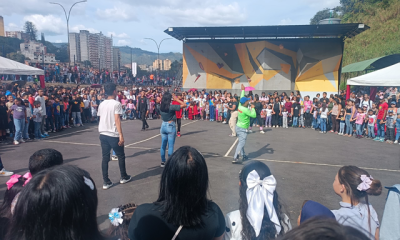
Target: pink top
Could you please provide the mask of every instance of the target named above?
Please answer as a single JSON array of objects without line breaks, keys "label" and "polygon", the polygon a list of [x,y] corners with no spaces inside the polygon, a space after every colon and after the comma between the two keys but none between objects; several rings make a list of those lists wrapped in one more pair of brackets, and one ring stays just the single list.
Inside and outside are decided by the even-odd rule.
[{"label": "pink top", "polygon": [[304,104],[305,108],[304,106],[305,111],[308,110],[310,110],[311,109],[312,101],[310,100],[306,101],[304,101]]},{"label": "pink top", "polygon": [[359,114],[361,113],[357,113],[356,118],[356,124],[363,124],[364,119],[365,117],[365,113]]},{"label": "pink top", "polygon": [[126,105],[128,103],[128,99],[121,99],[121,103],[122,105]]},{"label": "pink top", "polygon": [[135,105],[132,103],[128,103],[127,106],[128,109],[135,109]]}]

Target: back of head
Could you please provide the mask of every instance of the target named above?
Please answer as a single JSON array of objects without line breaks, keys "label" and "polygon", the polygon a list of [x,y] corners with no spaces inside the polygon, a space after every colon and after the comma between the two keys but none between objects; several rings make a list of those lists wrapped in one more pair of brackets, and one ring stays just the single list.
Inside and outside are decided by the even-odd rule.
[{"label": "back of head", "polygon": [[163,112],[169,112],[169,108],[171,103],[172,96],[171,93],[167,92],[163,95],[161,102],[160,109]]},{"label": "back of head", "polygon": [[98,201],[95,185],[89,174],[85,171],[77,167],[66,165],[44,170],[35,175],[27,185],[22,190],[17,203],[15,209],[7,239],[32,240],[47,240],[51,239],[66,240],[76,239],[80,240],[87,239],[100,239],[102,238],[98,230],[96,218],[96,213]]},{"label": "back of head", "polygon": [[113,83],[108,83],[104,85],[104,90],[106,95],[111,96],[113,95],[115,90],[116,90],[116,85]]},{"label": "back of head", "polygon": [[42,149],[37,151],[30,157],[29,162],[29,169],[32,175],[34,175],[39,172],[45,169],[50,168],[54,166],[63,164],[63,158],[62,154],[58,151],[54,149]]},{"label": "back of head", "polygon": [[22,190],[26,180],[23,176],[22,176],[17,179],[17,180],[10,188],[5,191],[4,196],[3,202],[0,208],[0,217],[12,218],[10,217],[12,216],[11,209],[12,203],[14,199]]},{"label": "back of head", "polygon": [[201,222],[201,216],[206,212],[209,202],[207,199],[208,181],[209,183],[207,166],[203,155],[195,149],[189,146],[183,146],[174,152],[168,160],[162,175],[160,183],[160,188],[159,197],[156,203],[164,206],[162,216],[171,224],[187,226],[198,226]]},{"label": "back of head", "polygon": [[113,238],[116,237],[120,240],[129,240],[128,233],[129,224],[133,214],[137,207],[137,205],[133,203],[128,203],[128,204],[117,207],[119,208],[113,209],[121,216],[122,222],[123,223],[115,222],[116,221],[110,223],[110,226],[108,232],[109,237]]},{"label": "back of head", "polygon": [[348,226],[344,226],[340,224],[334,219],[329,219],[313,218],[306,221],[299,226],[286,233],[283,237],[279,238],[279,240],[369,240],[368,237],[358,230]]},{"label": "back of head", "polygon": [[285,215],[283,212],[283,208],[278,199],[278,195],[276,191],[274,191],[273,200],[273,206],[278,219],[281,225],[281,231],[278,233],[275,224],[271,220],[267,209],[264,205],[264,212],[260,232],[256,238],[256,233],[248,218],[242,216],[247,216],[248,205],[247,194],[248,187],[247,182],[247,178],[250,173],[254,171],[258,174],[260,181],[272,175],[271,171],[267,165],[262,162],[258,161],[248,161],[243,167],[239,175],[240,185],[239,196],[240,194],[239,206],[239,210],[242,217],[242,235],[243,239],[261,240],[262,239],[274,239],[276,235],[282,235],[284,232],[284,226],[282,225]]}]

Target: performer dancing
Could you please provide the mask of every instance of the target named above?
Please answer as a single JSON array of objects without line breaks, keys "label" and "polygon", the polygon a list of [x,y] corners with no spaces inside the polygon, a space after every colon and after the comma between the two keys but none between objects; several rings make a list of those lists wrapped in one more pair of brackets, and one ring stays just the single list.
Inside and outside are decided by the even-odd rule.
[{"label": "performer dancing", "polygon": [[[245,154],[244,147],[246,142],[247,136],[247,129],[249,128],[250,122],[250,117],[255,118],[256,117],[256,113],[254,107],[255,107],[252,103],[251,108],[251,109],[248,108],[251,98],[244,97],[245,89],[244,85],[242,84],[241,88],[242,90],[240,98],[240,101],[238,109],[238,121],[236,125],[236,134],[239,140],[232,163],[235,164],[241,164],[242,162],[247,160],[248,158]],[[242,158],[242,160],[239,159],[239,152],[241,152]]]},{"label": "performer dancing", "polygon": [[[180,107],[179,111],[176,111],[176,117],[177,133],[177,137],[181,137],[181,122],[183,111],[182,107],[181,109]],[[182,98],[182,94],[180,93],[176,93],[178,94],[175,94],[177,98],[181,101],[183,101]],[[172,105],[181,105],[180,103],[174,100],[172,101]]]},{"label": "performer dancing", "polygon": [[149,125],[147,124],[146,117],[148,114],[148,105],[149,103],[144,91],[143,92],[142,90],[141,95],[138,99],[137,104],[138,105],[137,107],[139,114],[140,112],[140,117],[142,121],[142,127],[141,131],[145,131],[148,127],[149,129]]},{"label": "performer dancing", "polygon": [[122,107],[121,103],[115,100],[117,94],[116,89],[116,85],[113,83],[109,83],[104,86],[105,93],[109,97],[101,103],[98,108],[97,116],[100,116],[99,127],[100,139],[102,151],[102,161],[103,189],[105,190],[110,188],[113,184],[108,176],[108,163],[110,160],[110,152],[113,148],[118,159],[121,177],[120,182],[122,184],[129,182],[131,180],[131,176],[126,173],[125,162],[124,143],[124,139],[122,131],[121,121],[120,117],[122,113]]}]

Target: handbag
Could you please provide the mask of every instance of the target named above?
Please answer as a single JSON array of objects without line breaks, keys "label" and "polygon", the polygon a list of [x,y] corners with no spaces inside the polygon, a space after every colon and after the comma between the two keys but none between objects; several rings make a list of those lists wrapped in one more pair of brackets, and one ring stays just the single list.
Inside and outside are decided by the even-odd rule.
[{"label": "handbag", "polygon": [[175,233],[175,234],[172,239],[173,240],[175,240],[179,234],[183,227],[183,225],[180,225],[180,226]]}]

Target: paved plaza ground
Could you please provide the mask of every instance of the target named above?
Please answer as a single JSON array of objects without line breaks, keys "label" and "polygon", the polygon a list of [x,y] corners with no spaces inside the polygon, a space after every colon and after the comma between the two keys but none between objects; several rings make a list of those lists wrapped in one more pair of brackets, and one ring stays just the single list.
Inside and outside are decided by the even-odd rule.
[{"label": "paved plaza ground", "polygon": [[[331,133],[323,134],[310,129],[281,129],[269,128],[264,135],[257,133],[249,134],[245,150],[250,158],[263,161],[269,166],[278,183],[277,191],[294,225],[304,200],[316,200],[331,209],[338,209],[340,198],[333,192],[332,183],[339,168],[344,165],[355,165],[365,169],[375,178],[381,180],[384,186],[390,186],[400,182],[400,146],[374,142],[372,140],[343,137]],[[70,129],[52,135],[44,141],[27,143],[16,146],[12,145],[0,145],[0,153],[6,169],[23,175],[28,169],[28,160],[30,155],[41,148],[55,148],[63,154],[65,164],[75,165],[89,171],[96,184],[99,199],[98,214],[98,221],[102,230],[109,226],[108,213],[114,207],[131,202],[138,204],[156,201],[160,177],[163,170],[160,166],[160,154],[159,150],[161,139],[159,135],[161,120],[149,120],[149,131],[141,132],[141,121],[123,121],[127,171],[134,179],[125,185],[118,184],[108,190],[102,190],[101,155],[97,125],[89,123],[83,127]],[[190,145],[202,152],[206,159],[210,178],[209,198],[216,202],[225,214],[238,208],[238,177],[241,166],[231,164],[233,154],[236,147],[236,138],[227,137],[230,132],[228,125],[205,121],[182,121],[182,137],[176,140],[175,149],[181,146]],[[387,192],[386,188],[380,197],[370,197],[370,201],[377,211],[381,220]],[[110,179],[115,182],[119,181],[120,175],[117,161],[111,161],[109,171]],[[8,178],[2,177],[0,181],[0,198],[3,198]]]}]

